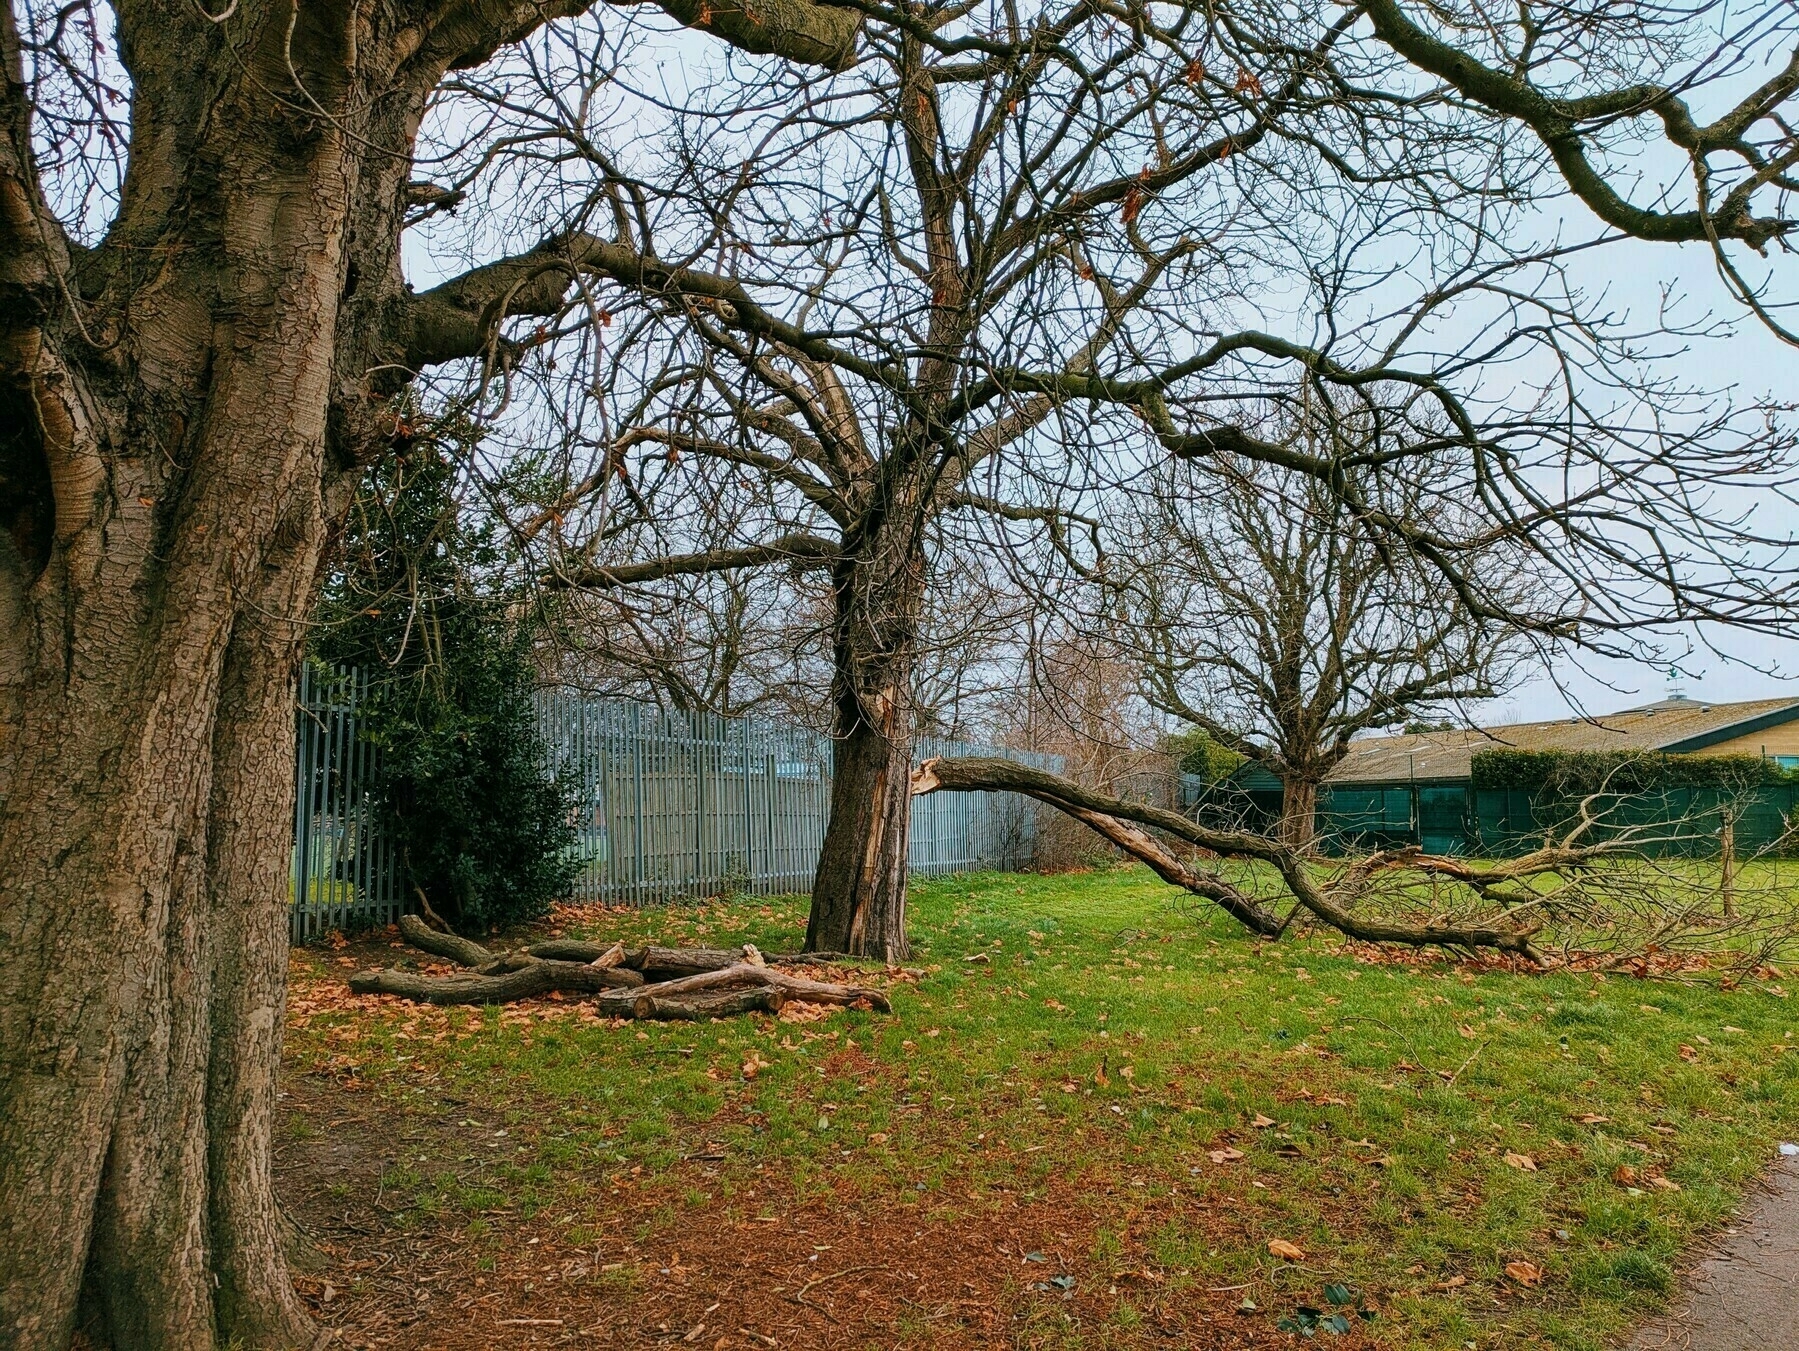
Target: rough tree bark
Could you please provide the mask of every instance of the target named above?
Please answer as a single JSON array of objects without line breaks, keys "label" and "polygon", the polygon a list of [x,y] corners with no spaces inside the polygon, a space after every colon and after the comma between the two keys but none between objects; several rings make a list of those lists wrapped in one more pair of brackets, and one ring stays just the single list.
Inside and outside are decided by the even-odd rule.
[{"label": "rough tree bark", "polygon": [[[907,956],[906,897],[914,728],[911,687],[924,584],[923,552],[916,547],[882,548],[877,526],[858,554],[847,548],[834,573],[834,770],[829,818],[815,877],[806,941],[808,951],[844,951],[896,963]],[[916,513],[901,529],[917,529]]]},{"label": "rough tree bark", "polygon": [[1282,813],[1279,825],[1279,839],[1290,848],[1307,853],[1314,847],[1318,793],[1317,781],[1302,775],[1290,774],[1283,781]]},{"label": "rough tree bark", "polygon": [[[199,4],[117,3],[121,56],[132,76],[130,165],[117,217],[98,248],[73,245],[47,205],[34,169],[20,33],[10,4],[0,13],[0,600],[0,1254],[0,1344],[23,1349],[68,1347],[78,1324],[92,1345],[122,1348],[296,1347],[316,1338],[285,1271],[269,1158],[286,970],[286,890],[292,786],[291,679],[326,540],[357,468],[395,439],[386,410],[409,365],[455,355],[466,334],[422,345],[398,259],[411,144],[427,100],[444,73],[581,6],[237,2],[215,22]],[[727,6],[733,41],[842,58],[855,21],[792,3],[769,8],[785,31]],[[468,330],[497,314],[478,293],[460,317]]]}]

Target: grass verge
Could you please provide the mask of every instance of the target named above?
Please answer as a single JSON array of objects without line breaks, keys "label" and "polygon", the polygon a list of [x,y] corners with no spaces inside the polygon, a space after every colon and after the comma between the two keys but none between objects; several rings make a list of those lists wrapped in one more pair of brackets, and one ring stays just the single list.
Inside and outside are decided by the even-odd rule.
[{"label": "grass verge", "polygon": [[[1681,1250],[1724,1217],[1781,1140],[1799,1134],[1799,1059],[1786,992],[1567,974],[1542,976],[1371,951],[1321,936],[1258,946],[1206,909],[1189,910],[1143,869],[1061,876],[977,875],[918,884],[912,906],[919,979],[898,984],[893,1017],[847,1012],[821,1021],[609,1026],[573,1000],[487,1010],[438,1010],[342,993],[343,964],[404,959],[383,941],[295,954],[283,1184],[327,1250],[327,1272],[303,1285],[354,1344],[531,1345],[567,1334],[708,1345],[983,1346],[1263,1346],[1307,1340],[1389,1348],[1598,1347],[1669,1294]],[[563,912],[567,933],[790,949],[804,931],[803,901],[743,900],[650,912]],[[368,1253],[402,1238],[440,1285],[422,1300]],[[334,1157],[328,1144],[362,1151],[361,1170]]]}]

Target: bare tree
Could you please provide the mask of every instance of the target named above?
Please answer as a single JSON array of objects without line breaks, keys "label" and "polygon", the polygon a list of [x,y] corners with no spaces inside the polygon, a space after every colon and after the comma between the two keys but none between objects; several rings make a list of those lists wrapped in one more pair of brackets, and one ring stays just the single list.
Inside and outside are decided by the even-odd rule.
[{"label": "bare tree", "polygon": [[[1544,621],[1554,631],[1612,632],[1671,615],[1748,621],[1783,602],[1787,580],[1739,566],[1761,541],[1704,502],[1703,486],[1752,480],[1782,492],[1788,434],[1758,415],[1677,385],[1624,326],[1578,295],[1567,270],[1582,252],[1625,235],[1733,249],[1781,238],[1788,153],[1773,118],[1799,82],[1798,64],[1740,96],[1733,114],[1693,131],[1681,91],[1723,75],[1690,60],[1704,8],[1650,18],[1598,6],[1521,19],[1455,12],[1419,25],[1397,4],[1301,18],[1272,6],[1158,12],[1079,5],[1037,13],[893,10],[867,3],[864,63],[781,90],[725,80],[684,94],[652,138],[643,125],[668,99],[588,90],[576,99],[526,75],[468,96],[555,167],[531,181],[585,226],[542,251],[591,277],[543,338],[556,372],[585,371],[608,428],[570,468],[567,494],[613,499],[602,528],[560,530],[546,565],[555,585],[598,590],[749,567],[813,572],[829,586],[837,779],[810,924],[816,945],[893,954],[904,951],[905,772],[912,733],[911,689],[935,523],[954,511],[1065,537],[1072,506],[1017,490],[1072,460],[1087,462],[1089,488],[1159,454],[1210,467],[1227,453],[1314,480],[1372,535],[1434,567],[1471,617],[1510,620],[1506,597],[1472,564],[1478,540],[1507,531],[1561,572],[1575,606]],[[1642,171],[1644,119],[1660,117],[1704,171],[1692,209],[1633,206],[1615,185]],[[1448,456],[1469,536],[1394,508],[1390,485]],[[1570,193],[1606,223],[1596,238],[1532,239],[1546,204]],[[1310,449],[1256,433],[1302,405],[1328,435]],[[1774,18],[1709,48],[1728,64],[1769,51]],[[1300,297],[1284,318],[1246,301],[1273,278]],[[675,518],[626,529],[638,500],[675,504]],[[1338,429],[1373,423],[1380,451],[1358,450]],[[1480,374],[1503,365],[1514,392],[1490,394]],[[712,517],[722,492],[757,506]],[[614,122],[632,128],[629,144],[598,134]],[[652,495],[651,477],[684,486]]]},{"label": "bare tree", "polygon": [[[1439,573],[1415,555],[1395,549],[1318,479],[1239,457],[1222,457],[1202,474],[1179,460],[1156,467],[1111,531],[1103,592],[1117,640],[1138,664],[1143,695],[1151,706],[1196,728],[1281,779],[1284,804],[1278,833],[1292,848],[1310,847],[1319,787],[1359,735],[1503,693],[1531,651],[1518,631],[1493,618],[1471,614]],[[1505,538],[1459,565],[1479,574],[1510,615],[1539,616],[1547,607],[1527,586],[1528,553]],[[1446,518],[1454,508],[1426,503],[1450,467],[1420,460],[1381,510],[1414,521],[1434,510],[1437,527],[1469,536]]]},{"label": "bare tree", "polygon": [[[1792,233],[1790,109],[1799,78],[1789,7],[1571,5],[1519,12],[1374,0],[1325,13],[1255,0],[1203,9],[1091,3],[1033,9],[664,1],[667,12],[744,48],[844,71],[819,80],[767,61],[688,90],[638,90],[586,5],[438,1],[10,4],[0,16],[0,503],[0,798],[0,1327],[20,1347],[66,1347],[85,1290],[95,1339],[122,1347],[305,1344],[310,1332],[284,1271],[267,1161],[282,1003],[291,762],[290,678],[328,535],[360,466],[417,433],[403,388],[436,367],[466,373],[498,445],[549,360],[586,353],[538,388],[609,408],[589,476],[610,491],[623,437],[777,482],[831,527],[705,543],[689,569],[785,558],[831,578],[837,702],[847,759],[815,901],[817,933],[902,950],[907,717],[926,524],[947,508],[1016,510],[977,476],[999,448],[1168,453],[1201,460],[1231,448],[1331,483],[1349,508],[1440,569],[1476,614],[1498,606],[1431,523],[1385,517],[1336,460],[1262,442],[1248,404],[1304,396],[1334,414],[1401,384],[1452,429],[1411,448],[1458,452],[1470,500],[1563,563],[1587,625],[1677,614],[1750,621],[1784,598],[1784,577],[1745,568],[1760,540],[1705,509],[1708,485],[1783,482],[1784,431],[1640,378],[1633,333],[1558,284],[1578,250],[1622,236],[1712,249],[1748,306],[1779,324],[1757,252]],[[1548,206],[1569,195],[1603,225],[1593,240],[1531,239]],[[563,575],[602,586],[630,560],[564,538]],[[398,244],[410,222],[434,253],[436,285],[409,290]],[[1272,275],[1305,313],[1253,312]],[[1502,362],[1520,400],[1489,398],[1480,376]],[[619,94],[667,133],[615,123]],[[449,215],[501,186],[507,210]],[[603,297],[631,297],[616,327]]]}]

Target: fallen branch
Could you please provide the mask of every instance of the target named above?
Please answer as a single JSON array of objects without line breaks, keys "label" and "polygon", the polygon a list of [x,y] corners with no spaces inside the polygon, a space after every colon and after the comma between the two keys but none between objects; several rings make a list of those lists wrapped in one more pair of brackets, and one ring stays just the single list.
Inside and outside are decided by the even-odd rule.
[{"label": "fallen branch", "polygon": [[[743,949],[673,948],[652,946],[624,951],[622,964],[658,979],[720,969],[743,962]],[[596,960],[617,945],[582,940],[558,939],[531,945],[525,951],[537,958],[579,961]],[[764,955],[764,960],[772,965],[798,965],[841,963],[867,965],[869,959],[842,952],[792,952]]]},{"label": "fallen branch", "polygon": [[417,915],[406,914],[399,917],[398,926],[403,936],[413,946],[432,954],[464,966],[481,967],[493,961],[496,955],[483,945],[445,930],[441,931],[432,927]]},{"label": "fallen branch", "polygon": [[392,969],[354,973],[348,982],[354,994],[388,994],[439,1005],[507,1003],[555,992],[596,996],[597,1008],[608,1016],[639,1019],[703,1019],[756,1011],[777,1013],[786,1002],[866,1007],[890,1013],[890,1001],[880,989],[821,982],[778,969],[778,965],[817,960],[817,954],[787,954],[765,958],[752,944],[733,949],[682,949],[653,946],[627,950],[623,945],[557,940],[498,955],[477,942],[437,931],[413,915],[399,920],[401,933],[413,947],[471,969],[448,977]]},{"label": "fallen branch", "polygon": [[1174,884],[1213,901],[1258,934],[1276,935],[1281,927],[1262,905],[1222,878],[1188,867],[1152,836],[1126,822],[1149,826],[1217,856],[1254,860],[1273,866],[1295,901],[1314,916],[1348,936],[1362,941],[1467,949],[1491,948],[1543,962],[1530,940],[1541,929],[1541,918],[1502,918],[1488,923],[1421,922],[1365,916],[1352,910],[1312,874],[1312,861],[1281,843],[1249,832],[1213,829],[1170,810],[1109,796],[1051,773],[1001,758],[930,758],[912,773],[913,796],[939,791],[1010,791],[1032,797],[1079,820]]},{"label": "fallen branch", "polygon": [[599,1010],[619,1016],[647,1016],[637,1009],[653,1007],[655,1002],[704,995],[723,989],[753,987],[779,991],[783,998],[811,1003],[845,1006],[864,1001],[879,1011],[890,1012],[890,1003],[883,992],[870,988],[821,983],[747,961],[730,967],[649,985],[635,991],[602,995],[598,1001]]},{"label": "fallen branch", "polygon": [[632,971],[599,969],[583,963],[532,960],[501,974],[482,974],[478,971],[463,975],[436,977],[393,969],[355,973],[349,980],[351,991],[358,994],[392,994],[422,1002],[443,1005],[505,1003],[553,992],[596,994],[621,987],[640,988],[645,984],[641,975]]}]

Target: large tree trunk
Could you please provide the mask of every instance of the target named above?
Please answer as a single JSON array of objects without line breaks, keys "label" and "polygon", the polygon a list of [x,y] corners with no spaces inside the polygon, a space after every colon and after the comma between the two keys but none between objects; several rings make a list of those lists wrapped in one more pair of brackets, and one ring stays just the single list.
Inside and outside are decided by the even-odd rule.
[{"label": "large tree trunk", "polygon": [[[0,481],[12,528],[0,556],[0,971],[0,1343],[17,1348],[66,1348],[78,1326],[93,1344],[127,1349],[309,1346],[313,1330],[285,1272],[269,1156],[285,982],[293,743],[291,679],[331,517],[354,462],[359,415],[371,424],[382,393],[359,380],[341,397],[345,307],[360,249],[365,289],[397,277],[397,225],[405,157],[366,151],[370,135],[404,151],[424,91],[337,120],[301,113],[271,93],[299,63],[312,98],[348,109],[357,40],[370,41],[366,18],[315,6],[254,13],[245,5],[227,40],[192,9],[121,13],[121,38],[135,62],[131,174],[110,243],[88,254],[67,248],[33,209],[30,169],[6,162],[0,248],[14,310],[0,321],[0,390],[7,412]],[[17,108],[16,34],[7,32],[8,113]]]},{"label": "large tree trunk", "polygon": [[1278,828],[1278,837],[1287,847],[1303,853],[1312,851],[1316,842],[1316,815],[1319,788],[1317,782],[1305,776],[1291,775],[1283,782],[1282,813]]},{"label": "large tree trunk", "polygon": [[[421,365],[479,355],[498,313],[553,313],[567,285],[566,254],[550,246],[411,297],[398,256],[413,142],[427,100],[448,69],[475,64],[580,0],[416,6],[250,0],[214,5],[116,0],[120,57],[131,75],[129,170],[107,238],[92,250],[72,245],[45,199],[30,155],[34,131],[13,3],[0,4],[0,1247],[0,1347],[67,1348],[79,1324],[91,1345],[191,1351],[307,1346],[314,1335],[285,1271],[269,1161],[284,994],[293,770],[291,682],[326,540],[357,471],[402,432],[390,399]],[[695,19],[750,47],[838,63],[854,48],[856,17],[787,0],[762,19],[746,10]]]},{"label": "large tree trunk", "polygon": [[[911,684],[922,593],[922,560],[909,551],[873,567],[851,561],[841,566],[838,579],[834,686],[835,762],[829,818],[814,883],[806,943],[807,951],[835,951],[899,961],[907,955],[906,920],[907,859],[911,804],[910,777],[914,730]],[[866,575],[880,570],[894,579],[886,585],[869,586]]]},{"label": "large tree trunk", "polygon": [[[285,974],[293,741],[290,685],[304,604],[311,594],[325,531],[322,464],[325,353],[317,355],[315,328],[330,315],[337,270],[327,240],[283,241],[292,261],[284,281],[315,302],[287,312],[264,342],[207,344],[206,400],[183,401],[185,483],[160,482],[154,447],[130,435],[104,449],[104,484],[91,517],[61,537],[24,597],[24,625],[6,640],[22,680],[6,731],[7,800],[0,836],[0,1178],[0,1320],[10,1346],[66,1346],[80,1301],[95,1341],[126,1347],[209,1347],[216,1330],[254,1347],[300,1344],[307,1323],[283,1272],[269,1171],[269,1136]],[[152,505],[175,495],[169,514],[201,522],[158,551]],[[172,413],[162,398],[138,394],[121,400],[124,428]]]}]

